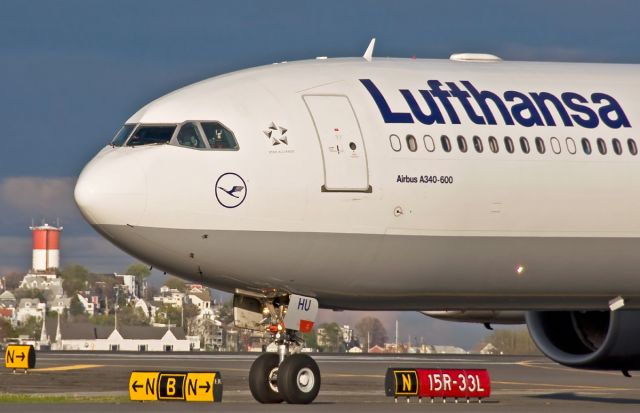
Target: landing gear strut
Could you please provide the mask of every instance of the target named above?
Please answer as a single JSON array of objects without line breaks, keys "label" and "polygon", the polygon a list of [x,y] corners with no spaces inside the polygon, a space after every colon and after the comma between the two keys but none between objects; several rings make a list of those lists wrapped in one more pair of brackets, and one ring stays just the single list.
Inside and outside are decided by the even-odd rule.
[{"label": "landing gear strut", "polygon": [[256,330],[269,331],[278,349],[278,353],[264,353],[255,360],[250,369],[249,376],[249,387],[254,398],[261,403],[280,403],[284,401],[291,404],[307,404],[313,402],[319,392],[321,381],[320,371],[316,362],[308,355],[299,353],[302,345],[298,331],[307,332],[311,330],[318,308],[317,299],[293,295],[264,296],[260,294],[236,291],[234,298],[234,320],[237,326]]}]

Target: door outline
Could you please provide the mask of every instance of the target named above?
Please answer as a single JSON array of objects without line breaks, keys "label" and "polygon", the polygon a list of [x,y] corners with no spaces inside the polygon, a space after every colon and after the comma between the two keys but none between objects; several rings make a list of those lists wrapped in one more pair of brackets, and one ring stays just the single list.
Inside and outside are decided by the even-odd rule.
[{"label": "door outline", "polygon": [[[322,162],[324,182],[321,186],[321,192],[350,193],[354,192],[361,193],[372,193],[372,187],[370,183],[369,166],[367,150],[364,135],[358,117],[348,96],[344,94],[306,94],[301,96],[310,116],[316,132],[316,137],[319,145],[322,158]],[[367,187],[364,189],[329,189],[326,187],[327,177],[327,164],[320,134],[314,115],[305,98],[308,97],[341,97],[345,98],[351,110],[351,112],[355,120],[362,144],[365,161],[366,177],[366,181]]]}]

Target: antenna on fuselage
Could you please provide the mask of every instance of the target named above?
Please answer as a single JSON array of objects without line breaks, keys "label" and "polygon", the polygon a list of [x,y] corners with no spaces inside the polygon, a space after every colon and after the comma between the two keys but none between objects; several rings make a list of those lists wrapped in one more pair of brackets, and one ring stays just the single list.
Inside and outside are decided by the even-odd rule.
[{"label": "antenna on fuselage", "polygon": [[372,59],[373,52],[375,45],[376,38],[372,38],[363,56],[363,58],[370,62]]}]

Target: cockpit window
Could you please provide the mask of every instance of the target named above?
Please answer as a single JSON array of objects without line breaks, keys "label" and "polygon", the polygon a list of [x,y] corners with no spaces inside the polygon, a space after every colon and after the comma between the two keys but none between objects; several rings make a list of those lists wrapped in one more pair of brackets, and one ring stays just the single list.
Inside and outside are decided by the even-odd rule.
[{"label": "cockpit window", "polygon": [[202,122],[201,125],[204,131],[211,149],[218,150],[238,150],[238,145],[233,133],[220,123],[218,122]]},{"label": "cockpit window", "polygon": [[135,125],[123,125],[118,131],[114,137],[111,142],[111,145],[121,147],[119,146],[125,145],[124,144],[131,133],[135,127]]},{"label": "cockpit window", "polygon": [[147,126],[141,125],[134,133],[127,143],[127,146],[135,146],[153,144],[160,144],[169,142],[176,128],[176,125],[158,126]]},{"label": "cockpit window", "polygon": [[179,145],[194,148],[205,148],[205,145],[195,124],[191,123],[185,123],[181,128],[177,136],[177,141]]}]

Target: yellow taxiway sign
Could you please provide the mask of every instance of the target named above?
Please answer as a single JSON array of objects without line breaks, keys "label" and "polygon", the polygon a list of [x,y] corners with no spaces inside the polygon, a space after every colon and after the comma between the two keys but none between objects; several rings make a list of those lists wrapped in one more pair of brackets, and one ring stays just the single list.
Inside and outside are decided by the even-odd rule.
[{"label": "yellow taxiway sign", "polygon": [[135,401],[144,401],[167,400],[205,402],[220,402],[222,399],[222,380],[219,372],[149,372],[133,371],[130,376],[129,385],[130,400]]},{"label": "yellow taxiway sign", "polygon": [[36,356],[34,347],[30,345],[8,345],[5,352],[5,367],[11,369],[23,369],[25,370],[34,368],[36,363]]}]

